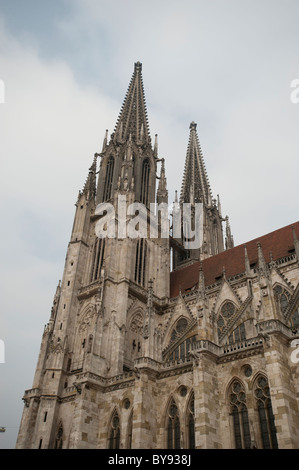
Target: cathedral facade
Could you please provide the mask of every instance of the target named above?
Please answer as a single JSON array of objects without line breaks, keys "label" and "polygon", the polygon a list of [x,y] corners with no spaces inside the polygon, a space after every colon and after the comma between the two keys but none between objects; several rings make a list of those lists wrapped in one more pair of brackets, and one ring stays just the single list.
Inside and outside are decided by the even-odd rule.
[{"label": "cathedral facade", "polygon": [[[49,320],[44,330],[32,388],[25,391],[23,413],[16,445],[17,449],[192,449],[299,448],[299,221],[242,245],[234,246],[228,216],[223,217],[219,197],[213,198],[197,133],[196,122],[190,125],[181,191],[173,206],[179,209],[186,203],[193,210],[199,203],[201,210],[201,245],[192,249],[186,249],[183,222],[175,234],[170,221],[169,236],[161,237],[163,220],[157,216],[154,236],[149,236],[152,205],[169,204],[164,159],[159,158],[157,137],[151,142],[142,77],[142,65],[137,61],[113,134],[105,136],[101,153],[95,155],[83,188],[78,195],[71,237],[68,245],[63,276],[57,287]],[[142,204],[145,210],[137,225],[145,225],[145,236],[131,237],[120,234],[120,220],[124,217],[127,224],[136,224],[135,214],[127,209],[136,203]],[[99,224],[103,225],[110,207],[114,210],[115,236],[98,237]],[[98,211],[106,203],[106,213]]]}]

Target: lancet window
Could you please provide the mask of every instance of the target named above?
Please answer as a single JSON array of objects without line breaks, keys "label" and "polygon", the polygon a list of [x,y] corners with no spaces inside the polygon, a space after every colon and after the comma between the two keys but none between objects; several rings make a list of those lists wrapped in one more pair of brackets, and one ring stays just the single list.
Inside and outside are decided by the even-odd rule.
[{"label": "lancet window", "polygon": [[146,206],[148,205],[149,191],[149,182],[150,168],[150,164],[148,159],[143,160],[142,169],[141,188],[141,203],[142,203]]},{"label": "lancet window", "polygon": [[180,449],[180,423],[177,405],[176,404],[174,400],[172,400],[168,409],[167,420],[167,448],[170,449]]},{"label": "lancet window", "polygon": [[119,449],[120,447],[120,421],[117,412],[115,412],[112,418],[109,433],[109,449]]},{"label": "lancet window", "polygon": [[146,277],[146,273],[147,251],[147,243],[145,239],[141,238],[137,241],[136,248],[135,269],[135,274],[134,278],[137,283],[143,286],[145,285]]},{"label": "lancet window", "polygon": [[247,407],[246,402],[246,396],[245,392],[244,387],[238,380],[234,380],[230,388],[229,395],[230,413],[232,417],[234,436],[236,449],[247,449],[251,447],[251,441],[249,423]]},{"label": "lancet window", "polygon": [[114,157],[111,155],[108,159],[106,169],[106,175],[104,187],[103,196],[103,201],[107,201],[111,198],[112,186],[113,181],[114,165]]},{"label": "lancet window", "polygon": [[276,434],[275,422],[272,407],[269,384],[267,379],[263,376],[258,376],[255,386],[255,394],[257,405],[259,420],[262,443],[264,449],[278,449],[278,444]]},{"label": "lancet window", "polygon": [[105,243],[105,238],[96,238],[96,239],[93,250],[93,257],[91,271],[90,282],[96,281],[99,277],[100,277],[104,259]]},{"label": "lancet window", "polygon": [[63,441],[63,427],[61,423],[58,428],[57,434],[56,435],[54,448],[57,449],[62,449]]},{"label": "lancet window", "polygon": [[278,286],[275,286],[273,290],[274,290],[275,297],[277,302],[280,307],[282,313],[284,313],[288,305],[290,296],[290,293],[280,285],[276,285]]}]

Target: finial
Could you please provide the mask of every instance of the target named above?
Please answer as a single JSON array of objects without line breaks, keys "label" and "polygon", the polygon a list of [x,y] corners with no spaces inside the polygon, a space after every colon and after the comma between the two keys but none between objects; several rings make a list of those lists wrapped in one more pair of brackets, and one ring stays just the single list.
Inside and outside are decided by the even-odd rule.
[{"label": "finial", "polygon": [[134,70],[137,71],[141,71],[142,69],[142,63],[138,61],[134,64]]},{"label": "finial", "polygon": [[222,217],[221,208],[220,197],[218,193],[217,198],[217,205],[220,218]]},{"label": "finial", "polygon": [[197,125],[193,120],[190,124],[190,130],[196,130],[197,126]]},{"label": "finial", "polygon": [[263,254],[262,247],[260,242],[257,243],[258,251],[258,255],[259,269],[260,273],[265,275],[268,276],[268,270],[266,262]]},{"label": "finial", "polygon": [[158,138],[157,134],[155,134],[155,138],[154,149],[154,156],[157,157],[158,153]]},{"label": "finial", "polygon": [[104,140],[103,141],[102,152],[104,151],[107,145],[108,135],[108,129],[106,129],[105,134]]},{"label": "finial", "polygon": [[247,276],[251,275],[250,274],[250,264],[248,256],[247,247],[245,243],[244,247],[245,255],[245,271]]}]

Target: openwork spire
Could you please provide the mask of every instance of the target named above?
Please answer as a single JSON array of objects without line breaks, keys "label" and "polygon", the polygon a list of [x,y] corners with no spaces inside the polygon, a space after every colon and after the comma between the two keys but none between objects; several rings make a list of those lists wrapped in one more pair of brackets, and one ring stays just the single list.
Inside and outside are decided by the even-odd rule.
[{"label": "openwork spire", "polygon": [[129,85],[116,125],[114,133],[114,142],[123,142],[127,140],[131,134],[132,139],[138,144],[147,144],[151,142],[150,136],[144,92],[142,76],[142,65],[140,62],[136,62],[134,68],[134,72]]},{"label": "openwork spire", "polygon": [[190,132],[185,164],[184,173],[181,191],[180,200],[181,203],[185,203],[190,202],[190,203],[203,202],[206,206],[210,206],[212,203],[212,196],[203,157],[196,129],[197,125],[195,122],[191,122],[190,127]]}]

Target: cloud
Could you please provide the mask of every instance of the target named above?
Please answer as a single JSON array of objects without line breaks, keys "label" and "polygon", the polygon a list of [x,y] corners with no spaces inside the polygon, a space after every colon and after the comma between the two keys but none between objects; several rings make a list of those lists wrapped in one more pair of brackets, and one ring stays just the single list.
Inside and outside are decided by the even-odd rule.
[{"label": "cloud", "polygon": [[291,81],[299,77],[298,58],[298,1],[241,2],[232,0],[208,2],[199,0],[142,2],[135,0],[125,1],[65,0],[63,15],[57,8],[49,23],[45,14],[42,19],[32,16],[30,26],[21,21],[24,2],[19,2],[17,27],[13,27],[14,11],[9,14],[10,30],[0,20],[0,78],[5,84],[5,104],[0,103],[1,155],[0,189],[2,222],[1,247],[1,338],[6,344],[6,364],[0,365],[1,381],[6,385],[1,392],[13,404],[14,412],[8,408],[4,399],[0,403],[3,419],[13,419],[18,427],[22,407],[21,397],[25,389],[31,387],[43,326],[48,321],[55,288],[62,274],[65,254],[70,235],[78,190],[82,188],[94,153],[100,150],[106,127],[112,132],[133,71],[134,62],[141,60],[151,134],[159,136],[159,156],[165,159],[170,202],[180,188],[191,120],[196,123],[213,194],[220,194],[224,216],[229,215],[235,242],[239,244],[293,222],[298,218],[297,197],[299,105],[290,102]]},{"label": "cloud", "polygon": [[[62,274],[65,252],[71,231],[74,207],[79,189],[83,187],[94,153],[101,149],[105,128],[115,122],[119,104],[114,102],[90,86],[82,87],[76,82],[70,68],[61,61],[46,62],[39,57],[38,52],[34,47],[23,45],[12,37],[1,21],[0,28],[1,60],[1,78],[5,84],[6,98],[0,109],[1,140],[0,145],[1,165],[0,190],[2,223],[1,244],[1,325],[0,336],[6,346],[6,363],[0,365],[2,387],[1,414],[3,421],[18,426],[21,418],[22,406],[21,398],[25,389],[31,387],[43,326],[48,321],[56,286]],[[5,404],[7,400],[14,403],[10,410]],[[2,443],[11,435],[8,430]],[[9,446],[15,446],[11,440]]]}]

